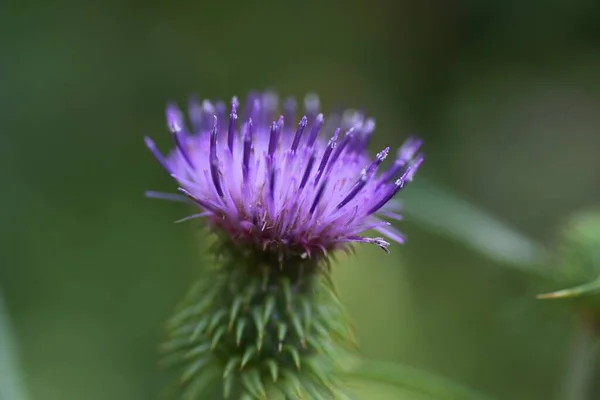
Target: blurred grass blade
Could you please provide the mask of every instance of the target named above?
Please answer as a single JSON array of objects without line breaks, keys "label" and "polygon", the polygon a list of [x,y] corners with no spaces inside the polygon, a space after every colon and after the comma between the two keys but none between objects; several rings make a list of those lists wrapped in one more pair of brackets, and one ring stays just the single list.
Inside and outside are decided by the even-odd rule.
[{"label": "blurred grass blade", "polygon": [[571,288],[563,289],[549,293],[546,293],[538,295],[537,298],[542,299],[556,299],[569,298],[583,296],[589,296],[594,295],[600,293],[600,277],[589,283],[587,283]]},{"label": "blurred grass blade", "polygon": [[16,343],[6,308],[0,293],[0,400],[25,400],[28,398],[21,378],[21,373],[20,366],[17,361],[16,354]]},{"label": "blurred grass blade", "polygon": [[513,230],[492,216],[447,191],[442,189],[431,183],[420,180],[411,183],[410,190],[405,191],[403,195],[404,205],[403,214],[414,221],[436,232],[460,241],[474,250],[494,260],[531,273],[544,274],[540,266],[544,264],[546,257],[545,250],[538,244],[521,234]]},{"label": "blurred grass blade", "polygon": [[348,378],[393,386],[399,389],[407,391],[415,395],[419,395],[432,400],[493,400],[488,396],[477,392],[452,381],[440,377],[433,374],[422,371],[415,368],[395,363],[362,359],[352,363],[352,367],[343,372],[343,376]]}]

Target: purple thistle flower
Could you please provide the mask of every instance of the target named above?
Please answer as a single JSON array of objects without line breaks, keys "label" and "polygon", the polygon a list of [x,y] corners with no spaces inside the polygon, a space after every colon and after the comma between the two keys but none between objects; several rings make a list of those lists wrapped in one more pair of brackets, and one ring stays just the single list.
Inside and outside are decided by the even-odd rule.
[{"label": "purple thistle flower", "polygon": [[[200,207],[202,212],[186,218],[205,217],[211,226],[223,230],[232,240],[247,242],[265,249],[309,255],[337,249],[347,249],[352,243],[373,243],[387,251],[389,244],[384,238],[361,236],[364,231],[373,230],[394,241],[402,243],[404,237],[383,218],[401,220],[394,197],[412,178],[424,158],[418,151],[422,141],[410,137],[398,151],[395,159],[387,168],[383,162],[388,155],[389,147],[370,159],[366,148],[375,123],[358,112],[347,112],[339,119],[339,127],[332,132],[322,132],[325,122],[316,96],[308,95],[305,102],[306,115],[298,122],[289,120],[295,115],[295,101],[284,101],[283,115],[277,117],[278,98],[272,93],[251,93],[241,111],[237,98],[232,99],[229,116],[221,103],[214,106],[207,101],[190,100],[189,114],[192,130],[187,129],[182,112],[172,103],[166,109],[167,124],[171,132],[175,148],[167,157],[162,156],[152,141],[146,137],[146,144],[162,166],[177,182],[180,192]],[[150,192],[150,197],[162,197],[155,192]],[[163,198],[173,200],[174,196],[165,194]]]}]

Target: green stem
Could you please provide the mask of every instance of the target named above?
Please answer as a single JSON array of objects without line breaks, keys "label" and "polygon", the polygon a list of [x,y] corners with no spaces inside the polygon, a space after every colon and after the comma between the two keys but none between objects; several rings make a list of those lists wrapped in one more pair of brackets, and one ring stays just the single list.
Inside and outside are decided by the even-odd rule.
[{"label": "green stem", "polygon": [[597,327],[597,319],[595,315],[588,313],[584,313],[580,316],[578,324],[574,333],[564,390],[563,398],[566,400],[591,400],[593,388],[597,353],[598,340]]},{"label": "green stem", "polygon": [[2,296],[0,294],[0,399],[23,400],[27,399],[29,396],[25,388],[23,380],[21,375],[22,371],[17,355],[18,350],[15,336],[10,322],[8,313],[3,302]]}]

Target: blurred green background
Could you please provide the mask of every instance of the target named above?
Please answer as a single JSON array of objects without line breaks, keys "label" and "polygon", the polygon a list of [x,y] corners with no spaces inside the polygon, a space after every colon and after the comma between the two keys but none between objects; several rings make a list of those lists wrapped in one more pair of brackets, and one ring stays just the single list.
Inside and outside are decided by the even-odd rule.
[{"label": "blurred green background", "polygon": [[[0,198],[0,287],[18,344],[16,350],[31,400],[143,400],[164,398],[169,377],[157,367],[156,348],[163,336],[163,323],[205,262],[195,224],[177,225],[172,222],[190,212],[185,206],[144,199],[144,189],[171,190],[175,188],[144,147],[142,137],[150,134],[165,149],[170,146],[162,109],[168,99],[184,102],[189,94],[226,99],[253,89],[275,88],[281,95],[303,96],[308,90],[320,93],[325,111],[339,105],[365,108],[379,123],[371,151],[398,146],[410,132],[425,138],[426,162],[416,177],[451,191],[523,233],[551,246],[559,225],[571,211],[596,205],[600,197],[600,2],[590,0],[558,1],[408,1],[404,0],[259,2],[152,1],[3,1],[0,5],[0,180],[3,194]],[[425,227],[409,214],[399,226],[409,237],[406,246],[393,245],[391,256],[365,246],[336,269],[339,290],[354,318],[364,356],[411,365],[466,384],[497,399],[555,399],[560,395],[573,320],[567,312],[553,303],[534,300],[535,293],[549,288],[533,277]],[[362,388],[363,398],[371,400],[400,398],[374,387]]]}]

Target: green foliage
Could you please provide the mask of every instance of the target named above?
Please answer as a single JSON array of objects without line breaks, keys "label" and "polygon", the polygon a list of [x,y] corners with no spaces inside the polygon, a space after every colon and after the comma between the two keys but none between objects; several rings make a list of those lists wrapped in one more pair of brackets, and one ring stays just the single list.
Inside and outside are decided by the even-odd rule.
[{"label": "green foliage", "polygon": [[548,256],[544,248],[529,238],[516,231],[488,213],[467,202],[450,191],[420,179],[412,184],[411,191],[406,191],[404,198],[405,206],[404,213],[414,221],[438,234],[447,236],[462,243],[472,250],[504,265],[511,267],[535,276],[546,276],[549,272],[544,269]]},{"label": "green foliage", "polygon": [[344,371],[344,377],[351,379],[364,380],[386,385],[390,385],[404,390],[414,396],[425,399],[434,400],[491,400],[491,398],[447,379],[442,378],[430,373],[397,363],[393,363],[364,359],[357,359],[351,366]]}]

